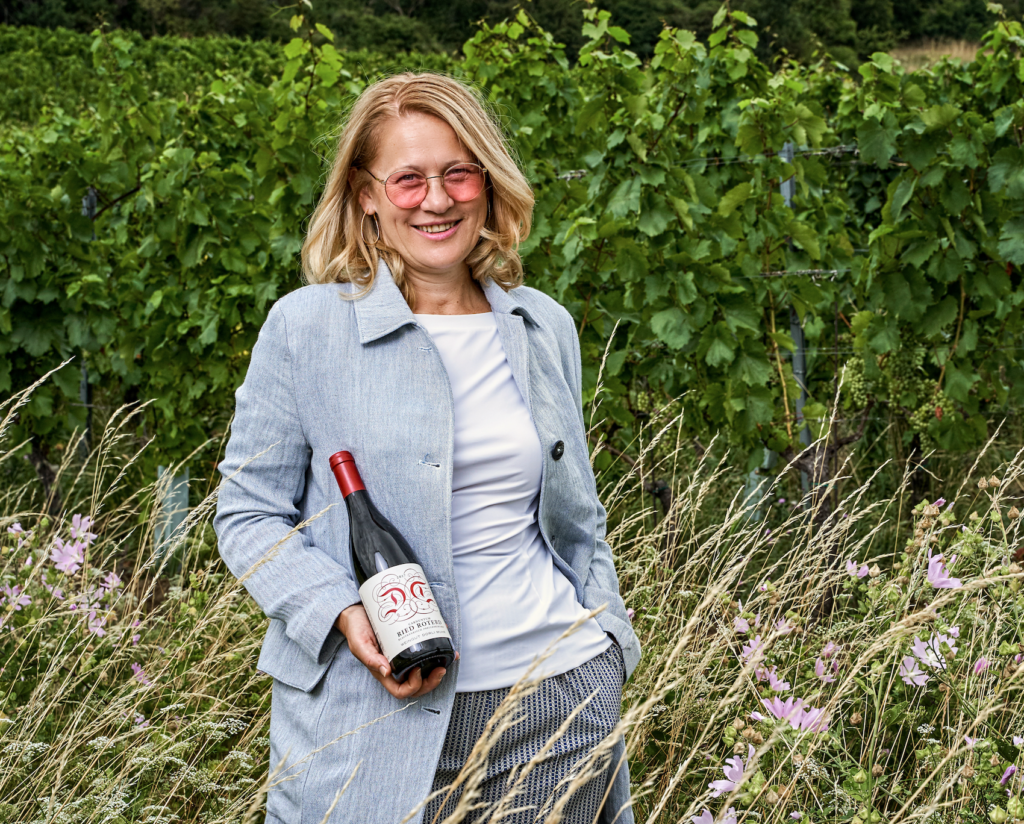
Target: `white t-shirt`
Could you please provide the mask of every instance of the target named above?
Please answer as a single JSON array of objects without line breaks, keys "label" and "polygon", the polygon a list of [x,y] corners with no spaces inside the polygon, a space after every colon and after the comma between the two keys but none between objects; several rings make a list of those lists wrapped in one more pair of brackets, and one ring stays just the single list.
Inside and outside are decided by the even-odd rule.
[{"label": "white t-shirt", "polygon": [[[416,320],[430,334],[448,372],[454,400],[454,460],[452,486],[452,536],[455,580],[461,608],[463,635],[456,692],[468,692],[510,687],[545,648],[587,611],[578,603],[573,585],[554,564],[537,522],[542,463],[541,445],[530,412],[514,380],[501,343],[493,312],[467,315],[415,314]],[[576,633],[561,642],[534,674],[547,677],[568,671],[606,650],[612,641],[592,617]]]}]

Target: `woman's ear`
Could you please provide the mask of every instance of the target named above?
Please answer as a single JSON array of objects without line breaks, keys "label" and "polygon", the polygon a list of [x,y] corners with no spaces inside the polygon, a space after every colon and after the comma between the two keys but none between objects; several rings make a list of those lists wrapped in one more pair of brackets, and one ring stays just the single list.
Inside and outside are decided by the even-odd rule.
[{"label": "woman's ear", "polygon": [[358,200],[363,211],[368,214],[374,214],[376,211],[376,205],[374,202],[372,193],[369,185],[360,185],[364,183],[359,176],[363,170],[352,168],[349,171],[348,180],[350,187],[354,189],[358,189]]}]

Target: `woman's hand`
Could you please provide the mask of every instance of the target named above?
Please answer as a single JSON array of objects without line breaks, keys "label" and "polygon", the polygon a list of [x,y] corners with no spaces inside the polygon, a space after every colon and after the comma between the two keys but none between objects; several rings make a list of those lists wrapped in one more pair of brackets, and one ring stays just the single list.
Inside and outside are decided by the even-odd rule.
[{"label": "woman's hand", "polygon": [[[405,682],[400,684],[392,675],[388,659],[381,653],[368,618],[362,604],[354,604],[340,613],[335,624],[345,637],[352,653],[370,672],[377,681],[393,696],[400,699],[419,697],[435,689],[440,683],[446,672],[444,668],[436,667],[424,682],[420,667],[415,667]],[[454,655],[458,659],[459,653]]]}]

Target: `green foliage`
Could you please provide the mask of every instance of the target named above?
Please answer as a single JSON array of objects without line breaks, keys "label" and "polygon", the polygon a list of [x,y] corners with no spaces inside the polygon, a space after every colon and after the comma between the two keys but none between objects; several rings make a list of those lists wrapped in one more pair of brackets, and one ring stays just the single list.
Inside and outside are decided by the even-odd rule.
[{"label": "green foliage", "polygon": [[[686,31],[664,29],[648,64],[629,49],[630,37],[605,11],[586,10],[578,61],[521,11],[515,20],[484,27],[466,44],[463,62],[408,57],[404,66],[448,70],[480,85],[505,122],[536,192],[536,221],[524,253],[529,282],[561,300],[578,320],[588,395],[596,391],[597,365],[608,347],[604,434],[629,444],[642,411],[685,393],[682,434],[702,438],[722,430],[731,446],[753,453],[799,445],[789,312],[796,309],[808,342],[808,418],[827,417],[845,361],[855,356],[846,419],[872,405],[884,411],[878,430],[895,420],[907,441],[957,451],[976,447],[987,435],[989,420],[1024,401],[1020,267],[1024,264],[1024,183],[1021,24],[1004,22],[988,33],[978,61],[908,75],[880,52],[854,76],[829,61],[770,69],[759,59],[755,19],[722,7],[706,45]],[[7,126],[0,138],[0,392],[27,385],[74,353],[86,359],[91,379],[117,396],[155,398],[147,430],[157,434],[143,465],[183,460],[226,422],[256,334],[272,301],[296,286],[303,222],[317,199],[329,134],[352,99],[393,61],[337,51],[327,30],[294,16],[295,37],[276,55],[276,70],[260,57],[238,73],[216,67],[231,51],[216,40],[189,44],[196,61],[209,54],[211,71],[167,72],[159,94],[152,87],[170,43],[142,45],[119,32],[98,35],[91,44],[93,95],[82,109],[38,99],[36,123]],[[22,408],[15,437],[40,439],[44,451],[64,442],[85,417],[77,401],[79,369],[73,361]],[[89,186],[97,189],[100,208],[93,224],[79,212]],[[794,178],[792,207],[780,195],[779,182]],[[788,163],[779,153],[787,142],[797,149]],[[912,363],[912,382],[893,365]]]}]

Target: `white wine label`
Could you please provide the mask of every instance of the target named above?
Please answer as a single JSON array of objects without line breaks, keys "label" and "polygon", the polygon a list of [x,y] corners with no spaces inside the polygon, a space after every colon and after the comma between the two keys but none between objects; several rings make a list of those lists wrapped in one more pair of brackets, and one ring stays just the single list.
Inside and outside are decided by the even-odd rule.
[{"label": "white wine label", "polygon": [[391,661],[400,653],[414,644],[437,638],[451,638],[420,564],[410,563],[393,566],[367,579],[359,589],[359,594],[383,654]]}]

